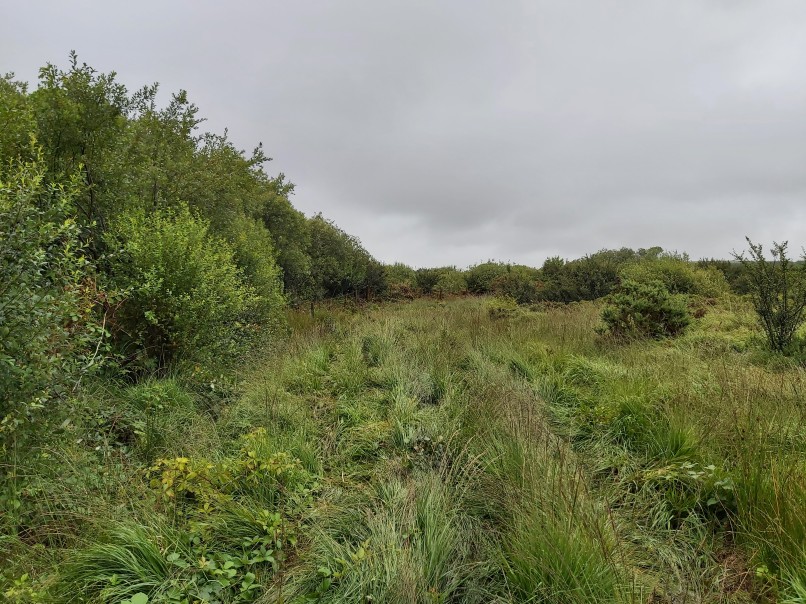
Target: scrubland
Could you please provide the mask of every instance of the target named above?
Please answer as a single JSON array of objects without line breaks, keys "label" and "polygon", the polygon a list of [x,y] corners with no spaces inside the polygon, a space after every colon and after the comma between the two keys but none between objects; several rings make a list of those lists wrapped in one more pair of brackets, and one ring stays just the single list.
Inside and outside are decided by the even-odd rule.
[{"label": "scrubland", "polygon": [[316,314],[290,313],[291,336],[245,359],[238,370],[200,384],[191,371],[129,385],[85,384],[73,416],[25,455],[15,473],[20,488],[3,512],[17,529],[0,542],[6,598],[19,602],[514,602],[806,602],[806,435],[803,368],[794,360],[761,352],[753,312],[738,298],[727,296],[704,304],[685,334],[675,339],[623,341],[599,333],[600,302],[509,307],[489,298],[428,299],[355,308],[334,304]]}]

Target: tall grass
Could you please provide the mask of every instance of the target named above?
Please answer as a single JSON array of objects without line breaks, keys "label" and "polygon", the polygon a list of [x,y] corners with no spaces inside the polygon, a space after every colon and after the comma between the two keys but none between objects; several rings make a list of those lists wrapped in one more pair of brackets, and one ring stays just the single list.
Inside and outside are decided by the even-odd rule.
[{"label": "tall grass", "polygon": [[[678,341],[616,343],[595,334],[600,309],[593,303],[489,314],[484,299],[459,299],[446,303],[426,300],[367,309],[361,314],[339,307],[291,316],[292,336],[261,359],[250,359],[237,389],[222,396],[184,376],[98,389],[81,407],[74,422],[26,461],[24,531],[1,542],[12,562],[0,574],[6,586],[24,574],[53,601],[121,601],[142,590],[157,602],[188,577],[166,561],[170,552],[248,557],[255,539],[275,539],[266,516],[280,513],[283,529],[276,568],[264,564],[255,573],[260,589],[248,591],[260,602],[500,602],[803,602],[806,564],[806,414],[802,402],[806,371],[790,364],[772,364],[753,353],[752,322],[735,299],[713,308]],[[223,469],[244,453],[244,435],[263,428],[252,448],[258,460],[286,455],[306,478],[299,488],[219,473],[215,488],[225,495],[204,506],[190,496],[178,507],[151,485],[145,471],[157,459],[183,457]],[[235,589],[221,601],[237,601]]]}]

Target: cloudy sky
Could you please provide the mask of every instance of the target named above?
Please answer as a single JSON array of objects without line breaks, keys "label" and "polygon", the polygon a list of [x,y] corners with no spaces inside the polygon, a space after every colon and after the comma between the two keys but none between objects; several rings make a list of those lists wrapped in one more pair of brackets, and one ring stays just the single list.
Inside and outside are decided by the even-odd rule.
[{"label": "cloudy sky", "polygon": [[748,235],[759,240],[788,239],[796,250],[806,243],[806,3],[802,0],[457,0],[137,1],[0,1],[0,70],[34,82],[39,67],[49,61],[66,67],[69,50],[101,71],[115,70],[130,88],[157,81],[165,94],[185,88],[215,132],[227,127],[236,144],[249,150],[260,140],[274,159],[269,170],[284,173],[298,186],[293,203],[308,214],[320,211],[359,238],[377,258],[419,265],[470,264],[491,258],[539,265],[549,254],[574,257],[606,247],[659,245],[701,256],[727,257]]}]

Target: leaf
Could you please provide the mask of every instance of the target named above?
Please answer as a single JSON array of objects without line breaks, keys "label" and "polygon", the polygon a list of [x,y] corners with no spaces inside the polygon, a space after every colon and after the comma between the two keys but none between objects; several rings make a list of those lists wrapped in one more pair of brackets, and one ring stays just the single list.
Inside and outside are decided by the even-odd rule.
[{"label": "leaf", "polygon": [[142,592],[138,592],[131,597],[130,602],[132,604],[148,604],[149,599],[147,595]]}]

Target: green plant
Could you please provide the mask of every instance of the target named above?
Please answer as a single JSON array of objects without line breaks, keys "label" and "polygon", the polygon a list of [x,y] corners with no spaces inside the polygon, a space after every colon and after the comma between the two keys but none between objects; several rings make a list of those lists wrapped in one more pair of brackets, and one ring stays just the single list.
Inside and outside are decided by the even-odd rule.
[{"label": "green plant", "polygon": [[528,270],[521,267],[511,267],[507,266],[507,272],[495,278],[491,287],[492,291],[499,297],[507,297],[512,299],[519,304],[528,304],[536,301],[538,297],[538,283],[533,271]]},{"label": "green plant", "polygon": [[619,289],[610,296],[607,306],[602,310],[602,319],[610,333],[618,337],[632,336],[658,338],[677,335],[683,331],[690,322],[690,317],[684,300],[679,296],[672,295],[660,282],[639,283],[627,280],[622,283]]},{"label": "green plant", "polygon": [[806,263],[795,264],[787,256],[787,242],[780,243],[774,242],[771,249],[772,261],[767,261],[761,244],[754,244],[748,237],[749,259],[743,253],[733,255],[745,268],[753,305],[765,334],[769,347],[776,352],[786,352],[792,344],[795,333],[806,317]]},{"label": "green plant", "polygon": [[113,284],[128,294],[125,301],[114,317],[112,333],[119,350],[131,360],[147,366],[163,367],[178,358],[206,358],[231,353],[236,349],[247,326],[243,323],[245,316],[260,300],[251,287],[244,282],[235,264],[232,251],[228,244],[212,235],[207,222],[193,215],[186,206],[175,210],[158,211],[150,214],[131,213],[114,222],[109,244],[119,251],[113,256],[111,270]]},{"label": "green plant", "polygon": [[620,279],[646,283],[660,281],[671,294],[690,294],[713,298],[721,296],[728,292],[729,286],[723,274],[715,268],[699,266],[693,263],[685,256],[667,254],[648,259],[642,259],[627,263],[620,271]]}]

